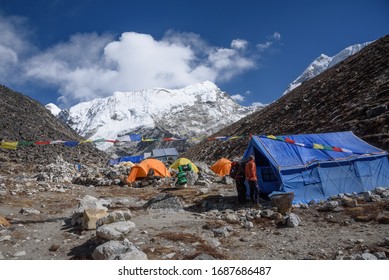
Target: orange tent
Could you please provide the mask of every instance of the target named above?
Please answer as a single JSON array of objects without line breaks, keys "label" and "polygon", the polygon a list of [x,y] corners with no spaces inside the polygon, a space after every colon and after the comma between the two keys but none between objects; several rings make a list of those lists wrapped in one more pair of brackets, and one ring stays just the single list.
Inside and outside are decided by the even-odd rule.
[{"label": "orange tent", "polygon": [[221,176],[229,175],[231,167],[231,161],[225,158],[222,158],[217,161],[211,166],[211,170],[217,174]]},{"label": "orange tent", "polygon": [[172,177],[170,173],[162,162],[156,159],[151,158],[149,159],[144,160],[138,164],[134,165],[131,169],[131,171],[127,179],[127,181],[131,183],[136,181],[138,178],[142,178],[146,177],[148,173],[151,168],[154,169],[154,176],[168,177]]}]

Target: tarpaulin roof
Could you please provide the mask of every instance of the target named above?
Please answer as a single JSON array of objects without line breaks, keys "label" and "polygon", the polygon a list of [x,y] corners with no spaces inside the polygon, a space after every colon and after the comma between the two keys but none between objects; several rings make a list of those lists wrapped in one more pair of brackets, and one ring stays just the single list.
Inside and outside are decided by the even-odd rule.
[{"label": "tarpaulin roof", "polygon": [[[367,154],[384,154],[386,152],[370,145],[359,138],[349,131],[347,132],[340,132],[316,134],[286,135],[282,139],[291,139],[294,144],[269,138],[265,136],[253,136],[245,153],[244,158],[246,159],[253,151],[254,147],[259,148],[260,145],[262,150],[265,154],[275,167],[282,168],[305,166],[318,161],[332,161],[352,158]],[[319,149],[315,149],[316,146],[338,147],[351,152],[343,152],[331,150]]]},{"label": "tarpaulin roof", "polygon": [[114,165],[118,164],[122,162],[128,162],[137,163],[141,162],[144,158],[144,156],[143,155],[140,155],[136,156],[124,156],[114,159],[109,160],[109,165]]},{"label": "tarpaulin roof", "polygon": [[160,157],[173,156],[178,156],[179,154],[176,148],[166,148],[164,149],[153,149],[152,153],[153,157],[157,157],[156,158]]}]

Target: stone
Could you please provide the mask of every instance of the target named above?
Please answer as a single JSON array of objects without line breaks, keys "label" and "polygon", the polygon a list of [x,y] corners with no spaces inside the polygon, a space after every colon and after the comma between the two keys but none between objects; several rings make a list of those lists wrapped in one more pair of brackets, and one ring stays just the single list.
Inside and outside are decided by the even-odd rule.
[{"label": "stone", "polygon": [[20,251],[16,252],[13,256],[15,257],[24,256],[26,255],[26,252],[24,251]]},{"label": "stone", "polygon": [[372,194],[370,197],[371,202],[378,202],[382,201],[382,200],[381,196],[376,194]]},{"label": "stone", "polygon": [[239,220],[236,214],[228,214],[226,215],[224,220],[228,223],[233,224],[239,223]]},{"label": "stone", "polygon": [[286,224],[287,223],[287,219],[280,213],[276,212],[277,213],[274,213],[272,217],[273,217],[274,220],[276,225],[278,226],[282,226]]},{"label": "stone", "polygon": [[365,202],[371,202],[371,195],[372,195],[371,191],[367,191],[363,193],[364,198]]},{"label": "stone", "polygon": [[198,255],[193,259],[196,260],[216,260],[216,258],[211,255],[204,253],[202,253]]},{"label": "stone", "polygon": [[2,216],[0,216],[0,227],[9,227],[10,225],[9,221],[4,217]]},{"label": "stone", "polygon": [[358,205],[357,200],[346,196],[342,198],[342,202],[345,206],[350,207],[357,207]]},{"label": "stone", "polygon": [[54,252],[58,251],[58,250],[60,247],[60,245],[54,244],[49,248],[49,251]]},{"label": "stone", "polygon": [[202,188],[202,192],[207,193],[210,186],[210,183],[204,180],[197,180],[195,184],[196,185],[200,186],[204,186],[207,188]]},{"label": "stone", "polygon": [[187,173],[186,171],[187,183],[189,186],[193,186],[195,185],[197,180],[198,180],[198,175],[193,171],[188,171]]},{"label": "stone", "polygon": [[251,214],[246,214],[246,216],[245,216],[247,221],[253,221],[254,220],[254,216],[250,215]]},{"label": "stone", "polygon": [[4,236],[0,236],[0,242],[6,241],[10,241],[11,240],[11,236],[10,235],[6,235]]},{"label": "stone", "polygon": [[362,255],[362,259],[365,260],[377,260],[377,257],[370,253],[363,253]]},{"label": "stone", "polygon": [[327,211],[331,211],[338,207],[339,205],[340,204],[336,201],[329,201],[325,202],[321,207],[320,206],[318,210],[321,211],[325,212]]},{"label": "stone", "polygon": [[298,215],[294,214],[295,213],[290,213],[288,218],[287,221],[287,226],[290,227],[298,227],[301,222],[301,220]]},{"label": "stone", "polygon": [[251,240],[247,237],[244,236],[239,239],[241,242],[248,242]]},{"label": "stone", "polygon": [[77,209],[74,211],[72,216],[71,225],[74,226],[78,224],[82,224],[84,211],[87,209],[102,209],[108,212],[108,208],[105,206],[108,206],[111,202],[110,200],[98,199],[92,196],[88,195],[85,195],[80,201]]},{"label": "stone", "polygon": [[0,184],[0,196],[5,196],[7,193],[8,192],[6,187],[5,184]]},{"label": "stone", "polygon": [[117,222],[110,224],[103,225],[97,228],[96,233],[97,237],[98,237],[105,240],[119,240],[124,238],[124,236],[134,229],[136,228],[135,223],[134,223],[130,221],[120,221],[122,222]]},{"label": "stone", "polygon": [[25,214],[39,214],[42,213],[38,210],[31,208],[22,208],[20,211],[20,213]]},{"label": "stone", "polygon": [[167,254],[163,256],[163,259],[171,259],[177,254],[174,252]]},{"label": "stone", "polygon": [[83,216],[83,220],[82,224],[83,228],[89,230],[93,230],[97,228],[97,224],[96,226],[98,220],[108,215],[106,210],[104,209],[85,209],[84,212]]},{"label": "stone", "polygon": [[147,202],[146,205],[148,210],[157,210],[157,209],[161,210],[182,211],[183,209],[183,204],[180,198],[167,193],[162,193]]},{"label": "stone", "polygon": [[262,210],[261,215],[262,217],[269,218],[274,214],[274,211],[270,209],[264,209],[266,210]]},{"label": "stone", "polygon": [[262,216],[261,215],[261,211],[260,213],[255,215],[254,218],[255,221],[260,221]]},{"label": "stone", "polygon": [[223,227],[221,228],[217,228],[212,230],[213,232],[215,237],[228,237],[230,234],[230,232],[228,228],[227,227]]},{"label": "stone", "polygon": [[377,259],[381,260],[386,259],[386,255],[385,252],[375,252],[374,255]]},{"label": "stone", "polygon": [[126,210],[128,211],[116,211],[112,212],[105,216],[98,219],[96,223],[97,227],[102,226],[100,225],[108,224],[120,221],[127,221],[132,219],[132,214],[130,210]]},{"label": "stone", "polygon": [[244,227],[248,230],[252,229],[254,226],[253,222],[250,221],[246,221]]},{"label": "stone", "polygon": [[146,260],[148,259],[146,254],[140,250],[132,243],[126,239],[121,241],[112,240],[105,243],[96,247],[92,254],[92,258],[95,260]]},{"label": "stone", "polygon": [[232,185],[234,184],[234,180],[230,177],[229,176],[225,176],[221,179],[221,183],[224,184],[228,185]]}]

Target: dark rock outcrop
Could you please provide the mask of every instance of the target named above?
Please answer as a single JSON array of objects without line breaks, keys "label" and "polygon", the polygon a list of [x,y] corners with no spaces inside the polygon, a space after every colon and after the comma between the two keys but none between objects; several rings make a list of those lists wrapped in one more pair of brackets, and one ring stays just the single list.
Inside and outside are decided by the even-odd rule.
[{"label": "dark rock outcrop", "polygon": [[[74,130],[61,122],[53,115],[40,103],[22,94],[0,85],[0,140],[9,141],[51,141],[55,140],[74,141],[79,141],[84,140]],[[85,143],[74,147],[67,147],[62,144],[40,145],[35,145],[18,147],[16,150],[0,149],[0,162],[47,164],[54,162],[58,156],[62,157],[65,161],[72,163],[91,164],[106,164],[108,160],[107,154],[98,150],[90,143]]]}]

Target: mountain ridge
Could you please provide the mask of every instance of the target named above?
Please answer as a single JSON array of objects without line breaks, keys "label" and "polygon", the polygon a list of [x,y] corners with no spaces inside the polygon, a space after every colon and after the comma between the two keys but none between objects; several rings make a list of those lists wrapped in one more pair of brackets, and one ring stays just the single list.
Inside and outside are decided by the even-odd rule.
[{"label": "mountain ridge", "polygon": [[[211,82],[206,81],[190,85],[181,89],[154,88],[131,92],[115,92],[110,97],[96,99],[78,104],[65,111],[60,112],[58,116],[82,136],[93,140],[101,138],[108,139],[115,139],[125,134],[140,133],[146,137],[153,136],[153,138],[174,137],[200,137],[207,136],[224,127],[261,108],[260,106],[245,107],[238,104],[228,95]],[[182,152],[188,146],[181,143],[154,143],[145,147],[142,143],[136,144],[123,144],[113,145],[107,142],[99,144],[99,148],[112,154],[121,155],[122,153],[137,154],[148,151],[156,147],[177,146]],[[119,147],[123,151],[117,151]]]},{"label": "mountain ridge", "polygon": [[366,42],[361,44],[356,44],[348,47],[339,52],[335,55],[331,57],[327,55],[322,54],[311,63],[308,66],[303,72],[303,73],[296,78],[291,84],[289,84],[287,88],[282,95],[284,95],[288,93],[294,89],[299,86],[304,82],[316,76],[335,65],[344,60],[348,57],[358,52],[362,49],[373,42]]}]

